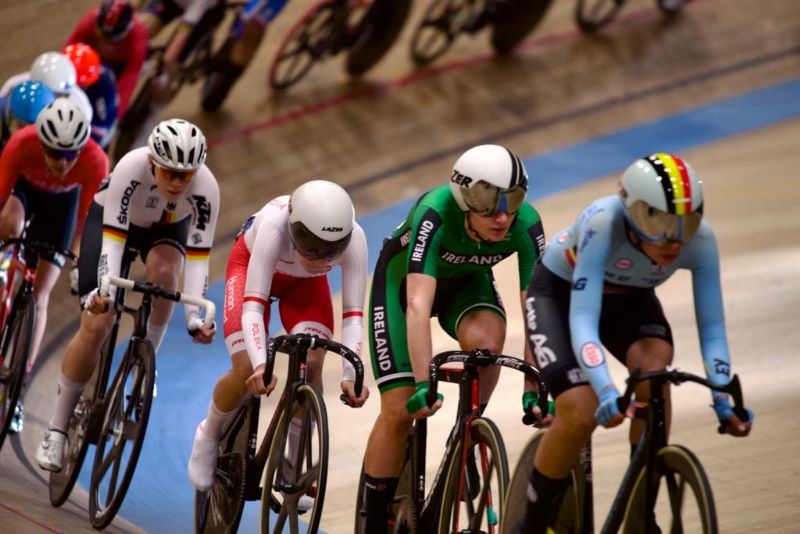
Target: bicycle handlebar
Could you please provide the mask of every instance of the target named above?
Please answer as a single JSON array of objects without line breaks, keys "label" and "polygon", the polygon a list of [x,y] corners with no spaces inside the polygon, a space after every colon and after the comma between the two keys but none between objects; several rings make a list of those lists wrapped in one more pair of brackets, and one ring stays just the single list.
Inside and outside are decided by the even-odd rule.
[{"label": "bicycle handlebar", "polygon": [[354,387],[356,397],[360,396],[363,388],[364,372],[363,364],[359,356],[346,346],[335,341],[322,338],[315,335],[302,333],[278,336],[271,339],[267,348],[267,360],[264,375],[264,385],[268,388],[273,372],[276,351],[288,353],[295,350],[302,350],[306,351],[318,348],[322,348],[338,354],[349,362],[354,367],[356,376]]},{"label": "bicycle handlebar", "polygon": [[104,297],[109,295],[109,288],[112,284],[118,287],[136,292],[186,304],[190,304],[195,305],[204,309],[205,313],[203,320],[203,325],[210,329],[214,324],[214,319],[216,310],[216,306],[214,302],[210,300],[193,296],[176,291],[169,290],[157,285],[147,282],[139,282],[132,280],[109,275],[103,275],[100,281],[99,294]]},{"label": "bicycle handlebar", "polygon": [[73,261],[77,261],[78,257],[70,250],[59,247],[46,242],[35,240],[30,240],[24,237],[18,237],[16,238],[10,238],[4,241],[0,241],[0,249],[15,245],[22,245],[25,247],[34,249],[40,257],[44,252],[52,252],[64,256]]},{"label": "bicycle handlebar", "polygon": [[488,351],[480,349],[474,349],[470,351],[453,350],[440,353],[433,357],[429,369],[429,388],[426,401],[429,407],[436,403],[438,384],[438,371],[441,366],[447,363],[462,363],[466,366],[485,367],[494,365],[511,368],[523,372],[529,378],[538,384],[539,396],[538,404],[544,415],[548,411],[548,391],[541,377],[540,371],[530,364],[521,359],[501,354],[493,354]]},{"label": "bicycle handlebar", "polygon": [[[734,375],[729,383],[725,385],[716,384],[702,377],[675,369],[669,369],[641,374],[640,368],[636,368],[626,381],[627,385],[623,394],[617,398],[617,407],[621,413],[625,413],[630,403],[636,385],[640,382],[647,380],[653,380],[653,387],[661,387],[668,382],[678,385],[685,382],[693,382],[704,386],[712,390],[731,395],[734,401],[734,414],[743,422],[749,421],[749,415],[744,406],[743,395],[738,375]],[[718,428],[718,433],[726,433],[727,422],[722,422]]]}]

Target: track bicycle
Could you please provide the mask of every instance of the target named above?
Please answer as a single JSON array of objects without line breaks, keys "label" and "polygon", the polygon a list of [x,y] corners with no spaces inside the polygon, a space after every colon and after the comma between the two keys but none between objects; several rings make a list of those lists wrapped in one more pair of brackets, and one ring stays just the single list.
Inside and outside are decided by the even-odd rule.
[{"label": "track bicycle", "polygon": [[[208,492],[195,492],[195,531],[199,533],[235,533],[240,521],[245,501],[261,500],[260,532],[265,533],[298,532],[300,516],[306,513],[307,533],[317,532],[321,518],[327,478],[329,432],[326,407],[321,393],[317,387],[307,381],[306,357],[309,350],[320,348],[339,354],[355,368],[355,394],[360,395],[363,385],[363,364],[355,353],[341,343],[306,334],[276,336],[269,342],[264,376],[265,386],[271,380],[276,351],[289,355],[286,386],[278,402],[265,435],[258,446],[258,426],[261,397],[252,397],[239,410],[222,432],[214,484]],[[311,510],[303,511],[298,503],[303,496],[313,497]],[[293,431],[297,437],[296,451],[289,444]]]},{"label": "track bicycle", "polygon": [[553,0],[432,0],[428,6],[422,19],[414,30],[411,42],[410,54],[415,67],[425,67],[440,57],[449,50],[457,37],[462,33],[474,35],[487,27],[492,26],[491,45],[497,54],[507,55],[528,35],[537,27],[547,12]]},{"label": "track bicycle", "polygon": [[[214,34],[225,18],[227,11],[241,11],[247,3],[245,0],[226,0],[219,3],[207,12],[191,33],[179,57],[179,69],[171,75],[170,90],[173,98],[184,84],[193,84],[208,74],[215,67],[214,59],[220,52],[218,48],[215,52]],[[137,148],[135,144],[142,134],[142,130],[152,122],[154,127],[154,115],[162,105],[154,102],[154,84],[158,84],[165,68],[163,58],[167,45],[152,47],[149,51],[148,59],[142,70],[141,76],[143,80],[131,101],[129,108],[118,124],[116,137],[111,145],[110,152],[111,160],[116,163],[133,148]]]},{"label": "track bicycle", "polygon": [[[402,533],[496,533],[504,513],[505,500],[509,477],[508,461],[503,439],[495,423],[481,414],[479,392],[479,369],[493,365],[511,368],[524,373],[527,380],[538,384],[540,395],[539,406],[543,413],[547,413],[547,393],[538,369],[520,359],[477,349],[470,351],[449,351],[440,353],[433,358],[430,365],[429,391],[427,400],[429,407],[435,403],[438,384],[440,380],[459,384],[459,396],[456,420],[446,443],[445,452],[430,489],[426,490],[426,459],[427,419],[417,419],[406,444],[406,458],[393,502],[388,532]],[[358,490],[355,522],[355,534],[370,534],[365,532],[364,472],[363,466]],[[464,368],[442,367],[451,363],[462,363]]]},{"label": "track bicycle", "polygon": [[[636,384],[650,380],[651,396],[647,405],[636,404],[634,417],[645,420],[646,426],[629,464],[602,528],[601,533],[680,532],[701,532],[711,534],[719,532],[711,485],[699,459],[686,446],[668,443],[666,418],[667,412],[663,389],[666,384],[697,383],[717,392],[730,394],[734,401],[734,413],[743,421],[749,421],[749,415],[744,405],[740,382],[736,374],[726,386],[719,386],[701,377],[675,369],[644,373],[636,369],[627,380],[626,390],[616,401],[622,414],[629,407]],[[549,526],[557,533],[593,533],[594,529],[591,478],[591,445],[581,453],[581,461],[571,472],[571,480],[554,523]],[[544,431],[540,430],[535,433],[524,449],[514,473],[509,490],[508,506],[501,533],[510,534],[525,513],[527,488],[534,457]],[[725,434],[727,423],[722,423],[717,430]]]},{"label": "track bicycle", "polygon": [[[592,33],[596,32],[613,21],[628,0],[576,0],[575,13],[575,21],[581,31],[588,33]],[[679,13],[685,6],[689,0],[655,0],[658,7],[666,16],[673,16]]]},{"label": "track bicycle", "polygon": [[[49,493],[51,502],[55,507],[63,504],[69,496],[78,476],[90,442],[96,446],[89,488],[89,519],[94,528],[103,529],[113,521],[129,488],[142,446],[152,404],[155,379],[155,354],[152,344],[146,339],[148,322],[154,297],[200,306],[205,309],[204,324],[210,327],[214,322],[215,304],[211,301],[169,290],[148,282],[141,282],[110,276],[102,276],[100,284],[100,295],[107,295],[110,283],[118,287],[114,308],[116,312],[114,325],[101,353],[100,361],[76,406],[70,419],[68,431],[68,443],[63,470],[50,474]],[[120,318],[123,312],[134,318],[134,328],[110,385],[106,388],[113,363]],[[124,305],[124,290],[141,293],[142,299],[138,309]],[[127,276],[128,269],[135,252],[128,250],[123,261],[123,275]]]},{"label": "track bicycle", "polygon": [[284,37],[276,52],[269,70],[268,81],[273,90],[280,91],[287,89],[302,79],[315,63],[346,52],[345,70],[351,76],[361,76],[378,63],[398,37],[411,9],[411,0],[319,0],[305,12]]},{"label": "track bicycle", "polygon": [[12,238],[0,243],[0,250],[4,259],[7,255],[6,251],[10,248],[9,266],[7,270],[0,300],[0,324],[2,328],[0,335],[0,446],[1,448],[7,435],[19,401],[23,392],[27,365],[31,355],[30,351],[36,312],[34,296],[34,284],[40,258],[47,253],[54,253],[76,261],[77,257],[69,251],[45,242],[30,240],[24,237]]}]

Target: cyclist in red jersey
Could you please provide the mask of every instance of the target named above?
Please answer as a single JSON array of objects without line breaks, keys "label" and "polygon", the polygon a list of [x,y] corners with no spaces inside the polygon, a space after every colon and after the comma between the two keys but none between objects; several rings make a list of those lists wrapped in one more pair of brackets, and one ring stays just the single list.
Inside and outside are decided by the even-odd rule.
[{"label": "cyclist in red jersey", "polygon": [[127,0],[103,0],[100,5],[91,9],[80,19],[65,44],[85,43],[98,52],[104,64],[112,69],[117,79],[117,89],[119,96],[118,117],[122,117],[127,108],[136,85],[138,76],[147,55],[148,37],[145,27],[139,19],[134,16],[133,8]]},{"label": "cyclist in red jersey", "polygon": [[[89,137],[89,122],[79,108],[66,97],[58,97],[39,114],[35,124],[24,127],[11,136],[0,158],[0,240],[21,235],[26,218],[30,220],[26,236],[63,248],[78,250],[80,234],[93,197],[109,170],[106,153]],[[66,259],[60,255],[52,254],[41,257],[34,286],[36,312],[28,372],[32,369],[45,330],[49,295],[57,280]],[[21,431],[21,405],[11,430]],[[77,271],[74,267],[70,278],[77,278]]]}]

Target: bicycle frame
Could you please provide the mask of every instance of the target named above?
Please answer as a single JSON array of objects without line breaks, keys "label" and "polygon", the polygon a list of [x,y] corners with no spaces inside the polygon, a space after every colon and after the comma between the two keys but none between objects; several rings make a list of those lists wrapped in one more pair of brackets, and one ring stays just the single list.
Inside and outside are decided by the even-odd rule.
[{"label": "bicycle frame", "polygon": [[[430,378],[427,402],[430,407],[436,400],[438,381],[444,381],[459,384],[459,399],[456,420],[446,442],[445,452],[434,479],[429,494],[425,496],[426,483],[425,467],[427,428],[427,419],[416,420],[411,439],[412,496],[417,532],[433,532],[436,527],[444,485],[442,475],[453,460],[457,443],[462,443],[472,421],[477,418],[481,417],[479,369],[494,365],[520,370],[539,384],[540,392],[539,406],[546,414],[547,406],[547,390],[540,378],[538,370],[519,359],[500,355],[495,355],[483,350],[474,350],[469,352],[459,351],[451,351],[442,353],[433,358],[429,370]],[[464,363],[464,370],[441,367],[446,363]],[[463,474],[466,460],[466,448],[464,448],[461,460],[461,469]]]}]

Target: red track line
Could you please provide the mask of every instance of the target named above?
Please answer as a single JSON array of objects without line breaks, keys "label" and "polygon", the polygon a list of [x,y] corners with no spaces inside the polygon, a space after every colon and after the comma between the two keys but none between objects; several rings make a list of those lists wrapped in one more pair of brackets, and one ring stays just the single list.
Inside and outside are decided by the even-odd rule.
[{"label": "red track line", "polygon": [[[396,79],[377,83],[365,88],[360,88],[351,92],[291,110],[281,115],[223,132],[209,139],[209,147],[222,145],[240,139],[248,137],[261,130],[269,129],[307,117],[352,101],[382,93],[386,93],[418,82],[437,77],[449,72],[464,69],[491,60],[495,55],[491,51],[482,54],[459,60],[450,61],[439,66],[435,66],[414,72]],[[569,40],[577,38],[582,35],[577,29],[570,30],[525,40],[516,50],[530,50],[543,48]],[[653,7],[640,10],[617,18],[611,25],[627,24],[649,18],[657,14],[657,8]],[[693,0],[697,3],[701,0]]]},{"label": "red track line", "polygon": [[56,534],[62,534],[62,532],[58,530],[52,528],[45,524],[40,522],[25,514],[7,505],[0,502],[0,507],[26,520],[47,532],[50,532]]}]

